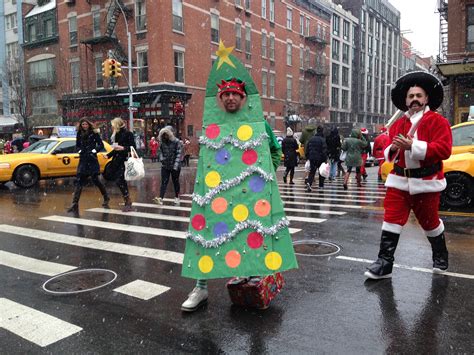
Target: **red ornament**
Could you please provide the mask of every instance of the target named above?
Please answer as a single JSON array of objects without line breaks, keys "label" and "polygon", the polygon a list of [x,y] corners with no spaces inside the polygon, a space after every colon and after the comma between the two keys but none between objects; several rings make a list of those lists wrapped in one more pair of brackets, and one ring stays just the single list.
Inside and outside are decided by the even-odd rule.
[{"label": "red ornament", "polygon": [[245,164],[249,165],[253,165],[257,160],[258,159],[258,155],[256,151],[252,149],[245,151],[242,156],[242,160]]}]

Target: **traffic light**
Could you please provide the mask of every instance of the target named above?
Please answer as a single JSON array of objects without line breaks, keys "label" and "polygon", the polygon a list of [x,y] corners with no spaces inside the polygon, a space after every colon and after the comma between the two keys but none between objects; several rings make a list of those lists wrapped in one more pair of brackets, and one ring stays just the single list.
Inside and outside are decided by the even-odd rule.
[{"label": "traffic light", "polygon": [[122,75],[121,63],[117,61],[116,60],[115,67],[115,73],[114,77],[116,78],[120,78]]},{"label": "traffic light", "polygon": [[116,77],[116,60],[112,59],[110,59],[108,60],[109,64],[109,72],[111,77]]},{"label": "traffic light", "polygon": [[102,64],[102,75],[107,78],[110,77],[110,70],[109,63],[109,59],[106,59]]}]

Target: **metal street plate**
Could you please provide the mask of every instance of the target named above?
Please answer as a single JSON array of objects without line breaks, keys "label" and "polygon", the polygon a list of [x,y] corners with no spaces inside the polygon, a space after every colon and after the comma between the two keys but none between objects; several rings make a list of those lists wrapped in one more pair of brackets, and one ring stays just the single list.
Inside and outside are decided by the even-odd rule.
[{"label": "metal street plate", "polygon": [[312,240],[299,240],[293,242],[295,253],[296,255],[309,256],[330,256],[336,254],[340,252],[340,247],[334,243],[322,241]]},{"label": "metal street plate", "polygon": [[75,270],[58,275],[46,281],[43,285],[43,290],[49,293],[60,295],[64,295],[80,293],[95,290],[101,288],[110,284],[117,278],[117,274],[113,271],[105,269],[83,269],[81,270]]}]

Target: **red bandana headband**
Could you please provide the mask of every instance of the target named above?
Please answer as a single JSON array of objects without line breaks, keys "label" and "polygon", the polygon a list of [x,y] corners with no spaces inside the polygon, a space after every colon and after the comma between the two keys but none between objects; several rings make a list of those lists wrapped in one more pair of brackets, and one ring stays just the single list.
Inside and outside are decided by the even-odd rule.
[{"label": "red bandana headband", "polygon": [[222,79],[221,84],[217,84],[218,88],[219,97],[220,97],[226,92],[232,92],[240,95],[245,98],[245,82],[243,82],[235,78],[230,79],[232,80],[223,80]]}]

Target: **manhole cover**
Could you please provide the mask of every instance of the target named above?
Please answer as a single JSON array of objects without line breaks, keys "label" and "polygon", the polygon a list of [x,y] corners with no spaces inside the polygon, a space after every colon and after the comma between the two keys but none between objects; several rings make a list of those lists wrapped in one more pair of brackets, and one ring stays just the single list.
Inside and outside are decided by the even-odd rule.
[{"label": "manhole cover", "polygon": [[300,240],[293,242],[295,253],[296,255],[311,256],[328,256],[336,254],[340,251],[340,247],[333,243],[323,241],[311,240]]},{"label": "manhole cover", "polygon": [[117,274],[111,270],[103,269],[83,269],[81,270],[76,270],[59,275],[56,276],[48,280],[43,284],[43,288],[46,292],[60,295],[73,294],[95,290],[105,286],[113,282],[117,278]]}]

